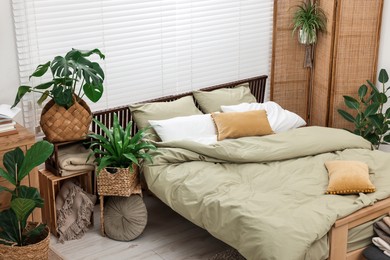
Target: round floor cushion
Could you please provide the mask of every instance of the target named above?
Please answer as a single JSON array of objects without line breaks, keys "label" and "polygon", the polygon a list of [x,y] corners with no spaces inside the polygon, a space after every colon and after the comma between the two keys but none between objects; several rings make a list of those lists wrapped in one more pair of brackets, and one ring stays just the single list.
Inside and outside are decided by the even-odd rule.
[{"label": "round floor cushion", "polygon": [[129,241],[134,239],[138,237],[143,231],[146,225],[147,221],[147,210],[142,198],[138,195],[132,195],[129,197],[110,197],[106,203],[104,209],[104,227],[106,235],[111,238],[116,240],[123,241]]}]

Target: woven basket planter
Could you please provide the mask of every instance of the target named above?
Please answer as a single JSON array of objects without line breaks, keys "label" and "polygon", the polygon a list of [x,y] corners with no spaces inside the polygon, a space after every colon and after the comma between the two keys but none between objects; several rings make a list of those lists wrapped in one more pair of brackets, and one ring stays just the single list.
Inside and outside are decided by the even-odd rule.
[{"label": "woven basket planter", "polygon": [[[0,244],[0,259],[14,260],[27,259],[37,260],[48,259],[48,253],[50,241],[50,234],[49,229],[50,228],[46,227],[44,232],[40,241],[34,244],[29,245],[25,246],[8,246]],[[36,226],[36,223],[32,224]]]},{"label": "woven basket planter", "polygon": [[[101,196],[121,196],[128,197],[132,194],[137,192],[139,184],[139,180],[138,167],[135,165],[133,165],[133,171],[130,171],[129,168],[124,168],[108,167],[101,170],[97,177],[97,182],[98,194]],[[115,173],[111,173],[108,171],[116,171]]]},{"label": "woven basket planter", "polygon": [[74,105],[67,109],[54,103],[54,100],[52,100],[46,104],[42,111],[40,123],[42,130],[46,136],[47,140],[51,142],[60,142],[77,140],[84,139],[88,133],[89,129],[92,119],[92,114],[90,109],[86,103],[81,98],[79,102],[75,102]]}]

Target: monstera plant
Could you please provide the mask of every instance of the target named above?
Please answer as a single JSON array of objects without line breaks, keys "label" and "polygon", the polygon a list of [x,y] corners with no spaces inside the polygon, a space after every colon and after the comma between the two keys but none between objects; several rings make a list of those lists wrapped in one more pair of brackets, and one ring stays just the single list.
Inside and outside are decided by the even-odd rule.
[{"label": "monstera plant", "polygon": [[94,54],[98,55],[102,59],[106,58],[99,49],[95,49],[88,51],[73,49],[64,56],[57,56],[52,60],[38,66],[35,71],[31,74],[29,78],[36,77],[44,77],[49,71],[51,78],[49,81],[40,84],[34,87],[23,85],[19,87],[13,106],[17,105],[25,94],[31,92],[36,92],[41,94],[41,96],[37,102],[41,105],[48,97],[52,98],[57,105],[67,108],[73,105],[74,102],[85,96],[93,102],[97,102],[101,97],[103,93],[103,86],[104,74],[102,69],[98,63],[90,61],[86,58]]},{"label": "monstera plant", "polygon": [[375,148],[379,148],[380,144],[386,144],[390,143],[390,135],[389,131],[390,119],[390,108],[384,109],[389,97],[387,93],[390,88],[385,86],[389,79],[387,71],[385,69],[381,69],[379,75],[378,80],[381,85],[379,88],[369,80],[367,80],[367,84],[362,84],[358,90],[358,99],[350,96],[344,96],[345,105],[352,110],[353,114],[341,109],[337,110],[342,117],[354,125],[354,133],[363,137],[372,143]]},{"label": "monstera plant", "polygon": [[3,259],[7,259],[7,253],[12,254],[16,247],[21,247],[34,244],[39,242],[49,235],[48,229],[45,224],[36,224],[32,225],[27,220],[35,208],[42,208],[44,203],[37,188],[21,185],[22,180],[29,174],[31,170],[44,162],[53,153],[53,145],[46,141],[39,141],[26,151],[25,156],[21,149],[17,148],[4,154],[3,163],[4,161],[4,169],[0,167],[0,176],[9,182],[14,188],[8,188],[0,185],[0,191],[9,192],[11,195],[10,208],[0,212],[0,251],[1,255],[5,255]]},{"label": "monstera plant", "polygon": [[99,49],[95,49],[88,51],[73,49],[64,56],[57,56],[52,60],[38,66],[35,71],[31,74],[30,78],[49,77],[49,80],[33,87],[24,85],[19,87],[13,106],[17,105],[25,94],[33,92],[40,93],[41,95],[37,102],[41,105],[47,98],[52,98],[45,106],[42,111],[40,121],[40,125],[48,140],[52,142],[60,142],[76,140],[85,138],[89,130],[92,118],[91,111],[89,107],[82,98],[86,97],[93,102],[97,102],[102,96],[103,92],[103,81],[105,76],[102,69],[98,63],[91,61],[87,58],[95,53],[101,59],[106,58]]}]

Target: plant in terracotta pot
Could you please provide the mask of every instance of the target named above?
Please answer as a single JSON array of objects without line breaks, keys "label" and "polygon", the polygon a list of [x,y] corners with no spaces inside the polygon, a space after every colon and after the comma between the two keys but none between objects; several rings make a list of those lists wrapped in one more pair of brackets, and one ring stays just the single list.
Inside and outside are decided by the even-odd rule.
[{"label": "plant in terracotta pot", "polygon": [[316,43],[317,39],[317,31],[326,31],[326,27],[327,19],[325,13],[322,8],[319,7],[316,2],[312,4],[312,0],[308,0],[307,2],[302,2],[302,4],[296,7],[296,10],[293,17],[293,35],[298,29],[298,41],[302,44],[310,45]]},{"label": "plant in terracotta pot", "polygon": [[19,87],[13,106],[17,105],[25,94],[32,92],[40,93],[41,95],[37,102],[41,105],[48,97],[52,100],[46,104],[42,111],[40,124],[48,140],[53,142],[77,140],[86,136],[92,119],[91,112],[88,106],[83,100],[84,96],[93,102],[97,102],[101,97],[103,93],[103,86],[104,74],[102,69],[98,63],[91,61],[87,58],[95,53],[101,60],[106,57],[97,49],[85,51],[73,49],[64,56],[56,56],[52,61],[39,65],[30,77],[45,77],[50,73],[50,80],[42,83],[34,87],[23,85]]},{"label": "plant in terracotta pot", "polygon": [[147,160],[152,161],[152,157],[149,152],[157,149],[147,138],[150,134],[145,131],[148,129],[141,129],[133,136],[131,136],[132,122],[128,123],[125,129],[119,124],[118,116],[114,113],[113,126],[110,130],[102,123],[95,119],[94,120],[104,133],[104,135],[96,134],[87,135],[92,138],[90,145],[92,152],[96,156],[98,180],[98,191],[99,195],[123,196],[130,196],[133,190],[138,183],[138,167],[143,160]]},{"label": "plant in terracotta pot", "polygon": [[381,69],[379,75],[378,80],[381,84],[381,86],[377,87],[369,80],[358,89],[358,99],[350,96],[343,96],[345,104],[348,108],[353,109],[353,114],[341,109],[338,109],[339,114],[345,119],[353,124],[354,128],[354,133],[363,137],[372,143],[377,150],[381,144],[390,144],[390,135],[389,131],[390,125],[390,108],[385,109],[384,105],[386,104],[390,96],[387,93],[390,88],[385,86],[389,79],[388,73],[385,69]]},{"label": "plant in terracotta pot", "polygon": [[11,192],[10,208],[0,212],[0,255],[6,259],[42,259],[45,253],[47,258],[49,242],[49,228],[44,224],[33,223],[26,221],[35,208],[42,208],[44,202],[37,188],[21,185],[22,180],[27,176],[31,170],[44,162],[53,153],[53,145],[46,141],[39,141],[26,151],[25,156],[21,149],[17,148],[4,154],[3,163],[4,161],[4,169],[0,167],[0,175],[14,187],[13,189],[8,187],[0,186],[0,191]]}]

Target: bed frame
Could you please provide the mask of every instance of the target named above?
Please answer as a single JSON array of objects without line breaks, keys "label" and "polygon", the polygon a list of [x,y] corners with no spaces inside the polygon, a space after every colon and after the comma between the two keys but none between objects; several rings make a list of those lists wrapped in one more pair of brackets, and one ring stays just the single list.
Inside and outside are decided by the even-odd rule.
[{"label": "bed frame", "polygon": [[[386,214],[390,213],[390,198],[378,202],[371,206],[366,207],[350,215],[336,221],[329,232],[330,255],[328,260],[342,260],[346,259],[351,260],[361,260],[365,259],[362,254],[363,248],[353,251],[347,253],[347,246],[348,230],[352,228]],[[204,88],[200,89],[206,91],[210,91],[221,88],[231,88],[239,84],[246,83],[248,82],[251,92],[256,98],[258,102],[263,102],[264,100],[265,91],[267,76],[260,76]],[[106,110],[98,111],[93,113],[93,117],[101,122],[108,127],[112,127],[113,121],[113,114],[117,113],[120,124],[124,127],[132,120],[132,116],[128,106],[123,106]],[[192,95],[192,92],[188,92],[177,95],[172,95],[141,102],[139,103],[156,102],[168,102],[176,100],[182,97]],[[93,121],[92,126],[92,131],[96,133],[103,134],[102,130]],[[132,133],[133,135],[137,130],[137,126],[133,122]],[[195,103],[198,108],[199,108],[199,104]]]}]

